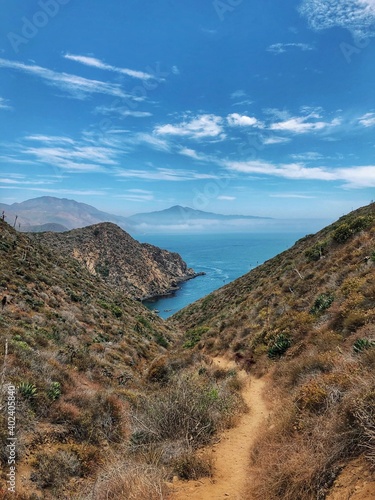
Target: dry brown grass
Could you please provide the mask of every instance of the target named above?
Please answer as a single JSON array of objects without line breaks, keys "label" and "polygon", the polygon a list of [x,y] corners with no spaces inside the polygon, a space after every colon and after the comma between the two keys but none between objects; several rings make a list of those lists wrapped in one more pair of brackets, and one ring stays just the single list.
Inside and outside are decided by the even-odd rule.
[{"label": "dry brown grass", "polygon": [[249,487],[249,498],[268,500],[310,500],[323,499],[344,464],[365,451],[373,465],[375,456],[375,426],[374,422],[375,384],[375,375],[350,355],[329,357],[319,356],[302,357],[280,366],[274,373],[274,379],[279,385],[279,396],[283,406],[274,416],[270,426],[261,430],[252,457],[253,465],[257,471],[257,483]]},{"label": "dry brown grass", "polygon": [[166,476],[161,469],[156,467],[123,460],[119,460],[108,463],[104,469],[99,472],[96,482],[93,485],[77,496],[77,500],[85,500],[89,498],[93,500],[108,500],[112,499],[141,500],[163,500],[168,498],[168,489],[165,483]]}]

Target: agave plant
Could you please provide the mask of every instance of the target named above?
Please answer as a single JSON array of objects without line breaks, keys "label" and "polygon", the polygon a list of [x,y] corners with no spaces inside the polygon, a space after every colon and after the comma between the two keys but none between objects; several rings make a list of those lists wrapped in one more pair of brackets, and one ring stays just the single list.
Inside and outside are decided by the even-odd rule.
[{"label": "agave plant", "polygon": [[18,386],[18,391],[24,398],[29,400],[33,399],[36,395],[37,393],[37,389],[35,385],[33,383],[29,382],[21,382]]},{"label": "agave plant", "polygon": [[359,353],[372,347],[375,347],[375,341],[370,340],[365,338],[361,338],[359,339],[358,339],[354,342],[353,347],[354,352]]},{"label": "agave plant", "polygon": [[277,335],[273,342],[270,346],[268,350],[268,357],[273,358],[278,357],[285,353],[288,348],[290,347],[291,343],[291,341],[289,337],[288,337],[284,334],[281,334]]},{"label": "agave plant", "polygon": [[58,400],[61,395],[61,387],[60,383],[55,381],[56,382],[52,382],[49,388],[47,393],[50,400],[51,399],[53,401]]}]

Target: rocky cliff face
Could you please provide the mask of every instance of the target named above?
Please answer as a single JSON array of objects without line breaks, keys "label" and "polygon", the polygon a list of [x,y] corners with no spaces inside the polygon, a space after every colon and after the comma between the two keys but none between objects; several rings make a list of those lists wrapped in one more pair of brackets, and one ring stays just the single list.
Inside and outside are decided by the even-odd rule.
[{"label": "rocky cliff face", "polygon": [[196,276],[195,272],[187,266],[179,254],[170,252],[148,244],[141,244],[116,225],[111,223],[102,223],[80,229],[76,229],[65,233],[48,233],[29,235],[31,237],[73,257],[86,266],[90,273],[101,278],[110,285],[121,291],[130,297],[142,300],[148,298],[167,294],[176,289],[180,283]]}]

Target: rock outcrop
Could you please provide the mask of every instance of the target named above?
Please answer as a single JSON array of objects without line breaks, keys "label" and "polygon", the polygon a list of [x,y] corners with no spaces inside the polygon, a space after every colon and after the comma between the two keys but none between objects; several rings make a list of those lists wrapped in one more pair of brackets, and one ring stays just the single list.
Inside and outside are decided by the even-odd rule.
[{"label": "rock outcrop", "polygon": [[30,235],[29,236],[59,251],[72,256],[86,267],[90,273],[99,277],[128,296],[140,300],[169,294],[176,290],[180,283],[197,276],[193,269],[189,268],[179,254],[167,251],[152,245],[138,242],[119,227],[112,223],[102,223],[58,234],[50,232]]}]

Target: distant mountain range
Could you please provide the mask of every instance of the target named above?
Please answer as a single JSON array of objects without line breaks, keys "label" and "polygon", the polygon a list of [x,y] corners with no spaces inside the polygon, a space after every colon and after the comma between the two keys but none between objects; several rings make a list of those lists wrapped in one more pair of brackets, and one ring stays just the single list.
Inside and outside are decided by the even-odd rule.
[{"label": "distant mountain range", "polygon": [[[126,217],[119,216],[103,212],[90,205],[63,198],[44,196],[18,203],[10,205],[0,203],[0,212],[5,211],[6,221],[12,226],[17,216],[15,228],[23,231],[38,232],[45,230],[59,232],[82,227],[102,222],[112,222],[126,229],[127,225]],[[51,226],[46,229],[39,227],[47,224],[59,225],[57,226]]]},{"label": "distant mountain range", "polygon": [[155,223],[162,224],[183,224],[200,221],[229,221],[240,220],[269,219],[269,218],[239,215],[223,215],[194,209],[177,205],[164,210],[145,213],[141,213],[128,217],[128,221],[134,224],[151,224]]},{"label": "distant mountain range", "polygon": [[202,229],[206,227],[221,229],[225,225],[243,224],[269,220],[271,218],[239,215],[223,215],[194,209],[177,205],[164,210],[145,213],[140,213],[127,217],[112,214],[101,211],[90,205],[72,200],[46,196],[9,205],[0,202],[0,212],[4,212],[7,222],[18,230],[25,232],[42,232],[46,231],[61,232],[103,222],[113,222],[127,231],[134,232],[146,232],[151,230]]}]

